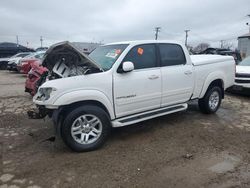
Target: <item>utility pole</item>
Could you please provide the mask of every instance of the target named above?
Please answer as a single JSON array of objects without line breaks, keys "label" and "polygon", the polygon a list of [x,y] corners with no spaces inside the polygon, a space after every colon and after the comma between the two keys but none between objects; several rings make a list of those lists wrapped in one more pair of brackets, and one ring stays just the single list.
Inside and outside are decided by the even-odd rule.
[{"label": "utility pole", "polygon": [[160,31],[161,27],[155,27],[155,40],[159,39],[158,38],[158,35]]},{"label": "utility pole", "polygon": [[43,45],[43,38],[44,37],[40,36],[41,48]]},{"label": "utility pole", "polygon": [[19,39],[17,34],[16,36],[16,44],[18,48],[19,46]]},{"label": "utility pole", "polygon": [[224,40],[220,40],[221,46],[222,49],[224,46],[223,42],[224,44]]},{"label": "utility pole", "polygon": [[185,46],[187,47],[188,32],[191,30],[184,30],[186,34],[185,39]]},{"label": "utility pole", "polygon": [[[250,23],[247,23],[245,24],[249,26],[249,34],[250,32]],[[246,16],[250,18],[250,14],[249,14]]]},{"label": "utility pole", "polygon": [[249,26],[249,34],[250,32],[250,24],[248,23],[245,24]]}]

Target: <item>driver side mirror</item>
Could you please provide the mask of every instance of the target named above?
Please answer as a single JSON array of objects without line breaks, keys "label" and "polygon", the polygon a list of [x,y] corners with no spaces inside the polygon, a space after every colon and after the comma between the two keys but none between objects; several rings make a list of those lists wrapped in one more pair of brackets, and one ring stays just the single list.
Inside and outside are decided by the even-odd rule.
[{"label": "driver side mirror", "polygon": [[134,64],[133,63],[129,61],[125,61],[124,63],[123,61],[121,68],[119,68],[117,72],[119,73],[123,73],[130,72],[134,70]]}]

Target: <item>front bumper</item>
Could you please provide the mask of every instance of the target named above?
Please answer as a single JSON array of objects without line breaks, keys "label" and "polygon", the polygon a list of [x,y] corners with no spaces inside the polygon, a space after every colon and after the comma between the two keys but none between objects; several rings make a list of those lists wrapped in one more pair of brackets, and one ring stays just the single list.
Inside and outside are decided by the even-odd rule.
[{"label": "front bumper", "polygon": [[17,65],[13,63],[14,64],[8,64],[7,66],[7,70],[13,71],[17,71]]},{"label": "front bumper", "polygon": [[61,131],[60,133],[61,127],[62,118],[61,113],[63,112],[63,108],[61,108],[54,110],[48,109],[44,106],[41,106],[37,105],[37,109],[31,110],[27,112],[29,118],[32,119],[42,119],[46,117],[47,116],[51,118],[53,122],[55,131],[55,135],[60,136],[61,136]]},{"label": "front bumper", "polygon": [[236,93],[250,95],[250,87],[249,86],[245,86],[236,84],[231,87],[226,90],[233,93]]},{"label": "front bumper", "polygon": [[48,109],[44,106],[37,106],[37,109],[34,109],[27,112],[29,118],[32,119],[42,119],[46,117],[48,115],[50,117],[52,116],[53,110]]}]

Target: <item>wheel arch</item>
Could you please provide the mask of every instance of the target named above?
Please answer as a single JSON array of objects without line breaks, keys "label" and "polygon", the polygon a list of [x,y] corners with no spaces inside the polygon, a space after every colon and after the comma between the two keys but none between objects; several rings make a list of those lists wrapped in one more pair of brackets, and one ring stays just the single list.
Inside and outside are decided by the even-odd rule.
[{"label": "wheel arch", "polygon": [[54,102],[53,105],[61,107],[65,109],[66,108],[71,108],[87,104],[95,105],[103,109],[109,115],[110,119],[114,119],[115,117],[114,111],[112,103],[109,99],[103,92],[96,90],[77,90],[79,91],[74,91],[66,93],[57,98]]},{"label": "wheel arch", "polygon": [[66,105],[60,106],[59,109],[56,110],[52,117],[54,123],[56,127],[55,127],[57,135],[61,135],[61,127],[68,113],[72,111],[73,109],[86,105],[91,105],[96,106],[104,110],[107,114],[110,120],[111,118],[110,114],[108,110],[105,106],[105,105],[98,101],[94,100],[85,100],[83,101],[79,101]]},{"label": "wheel arch", "polygon": [[207,78],[204,84],[199,98],[203,98],[206,93],[210,87],[211,88],[213,86],[217,86],[221,88],[222,90],[222,98],[224,98],[224,87],[225,85],[223,73],[219,72],[215,72],[215,73],[210,74]]}]

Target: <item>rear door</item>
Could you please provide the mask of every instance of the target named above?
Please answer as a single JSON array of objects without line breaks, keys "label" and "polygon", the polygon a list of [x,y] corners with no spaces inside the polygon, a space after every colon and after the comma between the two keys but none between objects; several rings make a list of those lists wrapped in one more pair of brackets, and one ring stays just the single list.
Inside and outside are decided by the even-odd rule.
[{"label": "rear door", "polygon": [[125,57],[122,62],[129,61],[134,64],[135,70],[125,73],[114,73],[114,99],[116,116],[119,117],[125,116],[158,108],[160,107],[161,99],[161,74],[160,67],[157,65],[156,46],[155,44],[147,44],[143,45],[139,45],[132,48]]},{"label": "rear door", "polygon": [[158,44],[159,50],[161,66],[162,80],[162,96],[161,105],[162,107],[166,106],[185,102],[189,100],[192,94],[194,82],[193,64],[188,64],[185,55],[181,46],[177,44]]}]

